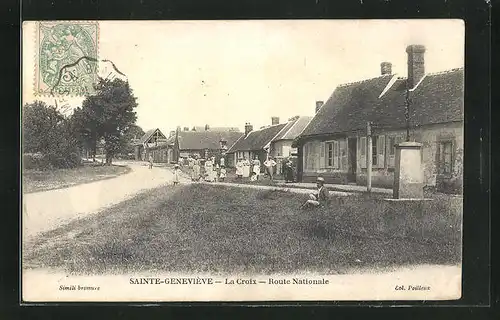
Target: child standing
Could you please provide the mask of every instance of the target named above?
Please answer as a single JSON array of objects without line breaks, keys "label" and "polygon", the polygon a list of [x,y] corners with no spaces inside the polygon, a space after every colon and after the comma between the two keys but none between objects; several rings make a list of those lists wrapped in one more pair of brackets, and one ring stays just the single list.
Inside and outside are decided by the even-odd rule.
[{"label": "child standing", "polygon": [[149,169],[152,169],[153,165],[153,157],[151,153],[149,156]]},{"label": "child standing", "polygon": [[174,186],[179,184],[180,180],[180,166],[177,164],[175,164],[173,172],[173,182]]},{"label": "child standing", "polygon": [[226,170],[224,165],[222,165],[220,169],[219,178],[220,181],[223,182],[226,176]]}]

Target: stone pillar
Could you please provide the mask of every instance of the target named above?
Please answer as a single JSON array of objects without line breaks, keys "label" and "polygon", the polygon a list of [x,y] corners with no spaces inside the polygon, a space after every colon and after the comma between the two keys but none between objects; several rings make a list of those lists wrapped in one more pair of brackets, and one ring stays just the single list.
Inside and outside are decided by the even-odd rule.
[{"label": "stone pillar", "polygon": [[422,145],[417,142],[404,142],[397,145],[396,144],[395,166],[393,193],[393,199],[423,199],[423,177],[421,159],[421,151]]}]

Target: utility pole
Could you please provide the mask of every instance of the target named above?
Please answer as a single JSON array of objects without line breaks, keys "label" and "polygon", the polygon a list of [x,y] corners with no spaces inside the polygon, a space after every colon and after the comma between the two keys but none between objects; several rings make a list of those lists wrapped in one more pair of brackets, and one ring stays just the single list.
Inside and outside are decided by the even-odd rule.
[{"label": "utility pole", "polygon": [[367,190],[370,194],[371,190],[372,170],[372,141],[371,122],[367,122],[367,147],[366,145],[367,150],[366,154],[367,156],[367,160],[366,158],[367,164]]},{"label": "utility pole", "polygon": [[406,87],[405,106],[405,110],[406,130],[406,142],[409,142],[410,140],[410,93],[408,81],[407,79],[406,83]]}]

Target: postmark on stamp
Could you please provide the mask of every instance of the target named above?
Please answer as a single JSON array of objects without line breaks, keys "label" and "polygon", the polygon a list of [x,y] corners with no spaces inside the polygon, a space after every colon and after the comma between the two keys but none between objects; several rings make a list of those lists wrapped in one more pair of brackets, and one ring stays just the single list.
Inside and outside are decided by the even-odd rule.
[{"label": "postmark on stamp", "polygon": [[74,96],[82,96],[92,92],[98,77],[98,22],[55,21],[53,22],[39,22],[37,28],[35,70],[35,95]]}]

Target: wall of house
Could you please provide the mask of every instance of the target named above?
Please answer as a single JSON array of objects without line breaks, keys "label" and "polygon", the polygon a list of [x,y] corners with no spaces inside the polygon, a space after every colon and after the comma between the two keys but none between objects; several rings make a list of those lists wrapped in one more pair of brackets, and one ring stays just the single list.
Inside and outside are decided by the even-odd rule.
[{"label": "wall of house", "polygon": [[292,153],[296,153],[297,149],[296,148],[292,148],[292,140],[282,140],[272,143],[270,150],[270,154],[273,158],[280,157],[287,157],[291,156]]},{"label": "wall of house", "polygon": [[297,148],[292,148],[292,144],[293,140],[281,140],[272,143],[270,149],[270,156],[274,158],[277,163],[274,169],[274,174],[278,176],[283,175],[283,163],[285,159],[297,153]]},{"label": "wall of house", "polygon": [[[431,125],[412,130],[410,134],[411,140],[422,143],[422,172],[425,186],[434,187],[439,191],[460,193],[462,188],[463,174],[463,123],[448,123],[437,125]],[[348,161],[342,150],[348,151],[348,142],[346,138],[328,137],[321,140],[309,141],[302,146],[301,153],[303,171],[302,176],[302,182],[313,182],[319,174],[324,177],[327,183],[339,183],[344,184],[348,182]],[[372,167],[372,185],[382,187],[392,187],[394,178],[394,167],[395,149],[391,146],[392,142],[398,143],[404,141],[406,134],[406,130],[378,131],[374,130],[373,135],[378,136],[377,151],[377,164]],[[366,185],[366,152],[361,151],[362,145],[367,142],[365,137],[354,134],[349,136],[357,138],[357,147],[356,156],[357,160],[355,182],[360,185]],[[451,172],[447,173],[440,172],[440,146],[441,142],[450,142],[452,146],[451,165]],[[333,166],[327,165],[326,141],[335,140],[336,160]]]}]

